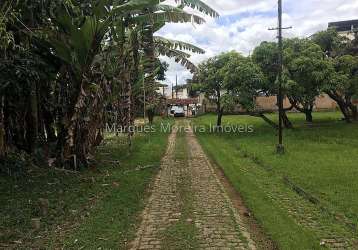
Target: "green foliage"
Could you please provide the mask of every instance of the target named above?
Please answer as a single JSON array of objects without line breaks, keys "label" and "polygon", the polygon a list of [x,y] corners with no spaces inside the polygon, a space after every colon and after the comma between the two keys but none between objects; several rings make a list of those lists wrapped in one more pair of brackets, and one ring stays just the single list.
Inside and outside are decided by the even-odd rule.
[{"label": "green foliage", "polygon": [[[96,1],[88,0],[80,1],[40,0],[6,1],[0,9],[1,52],[0,65],[3,75],[0,87],[2,93],[6,93],[3,107],[6,127],[1,129],[5,139],[5,148],[17,148],[33,153],[43,150],[36,147],[47,147],[49,143],[57,145],[50,148],[50,152],[46,152],[45,157],[56,157],[58,166],[70,161],[75,154],[79,165],[85,165],[101,139],[101,128],[104,122],[103,110],[107,107],[117,112],[118,123],[127,126],[134,122],[134,116],[143,102],[148,102],[148,107],[157,105],[161,100],[156,91],[158,84],[154,81],[165,79],[166,64],[158,64],[158,57],[162,54],[173,57],[192,71],[196,71],[196,66],[188,60],[189,54],[185,52],[204,53],[202,49],[190,44],[158,37],[154,40],[152,35],[168,22],[195,22],[199,24],[205,21],[202,17],[184,11],[182,7],[163,5],[154,0],[132,0],[118,1],[106,0]],[[190,7],[211,15],[215,12],[200,1],[190,1]],[[147,96],[146,101],[142,93],[145,88]],[[44,142],[40,145],[38,141],[42,138]]]},{"label": "green foliage", "polygon": [[17,152],[15,153],[11,153],[7,154],[5,158],[0,158],[0,176],[7,176],[15,178],[21,178],[22,176],[26,171],[26,169],[28,169],[30,160],[28,155],[25,154],[27,153],[21,152]]},{"label": "green foliage", "polygon": [[348,96],[353,96],[358,94],[358,57],[350,55],[342,55],[333,59],[333,63],[335,70],[336,76],[335,74],[334,78],[327,87],[328,90],[333,90],[339,92]]},{"label": "green foliage", "polygon": [[195,80],[201,84],[201,89],[209,99],[215,102],[220,102],[221,109],[232,110],[235,105],[239,104],[244,108],[248,110],[253,110],[255,97],[259,95],[266,80],[266,79],[258,65],[253,62],[250,58],[245,57],[235,51],[231,51],[212,58],[200,65],[198,72],[195,76]]},{"label": "green foliage", "polygon": [[278,48],[277,43],[273,42],[263,42],[253,50],[252,59],[257,65],[259,65],[262,71],[265,75],[267,79],[266,84],[262,85],[261,89],[268,94],[273,95],[277,94],[277,74],[279,65],[278,64]]},{"label": "green foliage", "polygon": [[11,46],[15,45],[14,36],[12,31],[8,31],[7,29],[7,25],[13,24],[16,14],[12,9],[12,8],[11,4],[5,3],[0,9],[0,50],[5,50]]},{"label": "green foliage", "polygon": [[341,54],[344,50],[344,43],[346,43],[348,39],[344,37],[339,35],[337,31],[333,28],[329,28],[329,29],[315,33],[312,37],[312,41],[320,46],[325,53],[329,56],[335,57],[336,56]]},{"label": "green foliage", "polygon": [[[347,52],[347,47],[350,43],[333,29],[330,29],[314,34],[311,39],[299,39],[301,38],[288,39],[284,41],[284,79],[283,90],[293,107],[301,112],[308,114],[307,120],[312,120],[310,115],[315,104],[316,97],[325,92],[329,94],[334,100],[341,103],[340,106],[343,107],[348,105],[345,100],[350,100],[352,96],[352,90],[355,89],[350,87],[353,81],[347,79],[353,79],[351,75],[341,72],[337,67],[337,59]],[[253,61],[260,66],[267,80],[263,82],[260,89],[264,94],[271,95],[276,95],[277,93],[278,53],[278,48],[276,43],[270,42],[264,42],[254,49],[252,57]],[[349,68],[350,64],[345,66]],[[343,93],[350,93],[346,95]]]},{"label": "green foliage", "polygon": [[198,66],[198,70],[194,77],[197,81],[197,82],[201,84],[201,89],[206,95],[210,99],[218,103],[221,93],[221,92],[225,91],[224,77],[223,72],[223,68],[225,67],[228,57],[230,57],[230,53],[226,53],[208,59],[208,60],[202,63]]},{"label": "green foliage", "polygon": [[253,111],[255,107],[255,98],[259,95],[263,85],[265,85],[266,80],[259,66],[254,63],[250,58],[246,58],[238,54],[232,53],[225,66],[223,69],[224,81],[226,87],[233,95],[239,104],[245,109],[249,111]]},{"label": "green foliage", "polygon": [[[82,248],[125,249],[126,243],[133,238],[138,213],[143,209],[145,199],[147,195],[145,191],[159,167],[160,160],[165,152],[168,133],[161,133],[157,127],[156,133],[140,134],[134,138],[132,152],[128,148],[123,142],[124,136],[117,137],[111,134],[106,136],[106,142],[96,153],[97,162],[93,164],[91,168],[77,173],[69,173],[52,169],[45,166],[20,168],[25,170],[20,178],[12,178],[4,177],[0,172],[0,197],[1,201],[0,222],[0,242],[10,247],[24,249],[44,248],[48,249],[63,248]],[[43,216],[38,203],[40,199],[45,199],[49,201],[48,215]],[[9,162],[10,168],[22,162],[22,154],[15,154]],[[32,230],[31,219],[41,216],[41,228],[37,230]],[[58,226],[62,228],[62,233],[58,234]],[[163,121],[164,125],[172,120]],[[155,126],[160,126],[157,120]],[[154,167],[142,168],[145,166],[152,166]]]},{"label": "green foliage", "polygon": [[357,33],[355,33],[353,41],[341,36],[333,29],[327,29],[329,30],[316,33],[313,37],[313,41],[320,45],[322,49],[326,52],[326,60],[333,65],[335,70],[330,73],[330,80],[325,82],[323,91],[336,101],[345,117],[346,122],[358,119],[358,112],[357,108],[353,103],[353,97],[356,97],[358,93],[356,75],[357,73],[355,56],[357,56],[358,46],[357,47],[358,40]]},{"label": "green foliage", "polygon": [[166,75],[165,74],[168,69],[169,65],[166,61],[162,62],[158,59],[156,63],[157,69],[158,69],[157,71],[156,80],[161,81],[162,81],[166,79]]},{"label": "green foliage", "polygon": [[219,17],[219,13],[218,13],[213,9],[202,1],[198,0],[175,0],[176,2],[181,4],[183,6],[188,6],[194,9],[196,9],[204,13],[213,17]]},{"label": "green foliage", "polygon": [[311,41],[306,39],[292,39],[285,41],[284,57],[289,79],[287,87],[287,93],[293,105],[298,109],[308,110],[312,109],[315,101],[315,98],[322,92],[324,84],[330,81],[330,77],[334,69],[332,64],[327,60],[325,60],[323,52],[319,46]]}]

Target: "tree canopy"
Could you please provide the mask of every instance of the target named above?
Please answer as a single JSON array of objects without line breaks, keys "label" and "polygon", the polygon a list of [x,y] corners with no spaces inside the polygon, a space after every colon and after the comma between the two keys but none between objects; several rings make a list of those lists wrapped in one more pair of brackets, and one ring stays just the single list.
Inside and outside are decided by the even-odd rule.
[{"label": "tree canopy", "polygon": [[[358,96],[357,85],[357,58],[355,50],[357,42],[357,36],[352,40],[340,36],[334,28],[316,33],[311,38],[294,38],[284,40],[284,56],[283,60],[284,74],[283,92],[292,106],[283,109],[287,111],[294,109],[305,114],[308,122],[313,122],[312,112],[315,108],[317,97],[323,94],[327,94],[335,101],[340,108],[346,121],[357,120],[357,108],[353,101]],[[260,95],[267,96],[277,95],[278,91],[277,75],[278,71],[278,47],[276,42],[263,42],[255,48],[251,57],[245,57],[234,51],[228,52],[211,58],[199,65],[197,72],[192,81],[200,84],[202,90],[210,100],[216,104],[218,116],[217,126],[221,125],[222,113],[232,109],[238,105],[246,112],[257,115],[260,108],[256,106],[255,98]],[[283,120],[286,127],[293,127],[287,116],[283,111]]]},{"label": "tree canopy", "polygon": [[174,23],[193,22],[200,25],[205,22],[203,17],[183,10],[186,6],[213,17],[217,17],[218,13],[200,0],[177,0],[178,5],[166,5],[157,0],[152,0],[54,1],[50,0],[16,1],[5,0],[0,10],[0,69],[2,73],[0,84],[0,156],[22,150],[45,161],[54,158],[56,165],[76,168],[89,165],[95,149],[102,142],[104,123],[110,120],[125,128],[128,133],[128,141],[130,145],[132,134],[128,128],[133,125],[136,114],[153,111],[162,104],[162,99],[157,90],[159,85],[157,81],[164,79],[167,65],[158,61],[159,55],[170,56],[194,73],[196,66],[191,62],[189,53],[205,53],[202,49],[184,42],[167,39],[153,35],[168,22]]}]

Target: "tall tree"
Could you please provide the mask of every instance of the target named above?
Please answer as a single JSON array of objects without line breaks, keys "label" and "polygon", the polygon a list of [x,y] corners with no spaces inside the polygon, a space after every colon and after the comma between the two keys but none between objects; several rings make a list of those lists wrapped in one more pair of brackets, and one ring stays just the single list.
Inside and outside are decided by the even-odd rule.
[{"label": "tall tree", "polygon": [[224,84],[229,93],[230,94],[226,96],[232,100],[228,103],[239,104],[249,115],[262,118],[266,122],[271,126],[276,129],[277,125],[267,117],[265,115],[266,110],[261,110],[257,107],[256,98],[264,94],[263,87],[268,85],[268,81],[261,69],[256,63],[254,63],[250,57],[245,57],[235,52],[231,52],[232,56],[230,57],[222,71],[224,78]]},{"label": "tall tree", "polygon": [[200,84],[200,90],[205,93],[205,94],[208,99],[216,104],[217,121],[216,125],[220,127],[222,122],[222,118],[225,111],[231,110],[238,106],[238,105],[250,115],[260,117],[263,119],[276,129],[277,125],[266,117],[263,111],[258,111],[257,109],[255,100],[257,96],[262,95],[262,86],[266,85],[267,80],[264,75],[259,66],[254,63],[251,59],[243,56],[235,51],[231,51],[208,59],[207,61],[199,65],[199,68],[193,79]]},{"label": "tall tree", "polygon": [[357,120],[358,118],[357,106],[353,103],[353,99],[358,96],[358,57],[350,55],[343,55],[333,59],[333,63],[335,71],[331,75],[331,81],[325,83],[325,91],[332,99],[336,101],[345,118],[346,122],[350,122],[353,120]]},{"label": "tall tree", "polygon": [[[278,59],[279,54],[278,47],[277,43],[273,42],[263,42],[254,49],[252,56],[253,61],[258,65],[259,65],[264,74],[268,81],[264,81],[261,89],[266,96],[277,96],[277,101],[276,105],[277,107],[279,102],[278,97],[278,84],[277,77],[279,68]],[[282,118],[285,128],[292,128],[292,124],[287,116],[286,112],[292,109],[293,106],[283,109]],[[288,95],[287,94],[287,84],[284,84],[283,88],[284,96]]]},{"label": "tall tree", "polygon": [[217,120],[216,124],[219,128],[222,123],[222,118],[225,108],[223,97],[227,94],[227,90],[224,81],[225,76],[223,70],[230,57],[234,55],[233,53],[225,53],[208,59],[208,60],[202,63],[198,66],[198,70],[195,74],[194,78],[198,81],[201,86],[201,90],[205,95],[208,99],[216,104],[216,108]]},{"label": "tall tree", "polygon": [[325,60],[334,65],[334,71],[330,72],[331,80],[326,82],[325,81],[324,92],[328,94],[334,101],[336,101],[346,121],[350,122],[357,119],[357,109],[353,102],[353,98],[358,94],[356,76],[357,76],[356,53],[357,36],[356,35],[354,41],[349,41],[347,38],[340,36],[335,29],[327,29],[329,30],[318,32],[312,36],[312,40],[318,44],[325,52],[326,54]]},{"label": "tall tree", "polygon": [[306,115],[306,122],[313,122],[312,112],[314,108],[316,97],[321,93],[324,83],[330,81],[329,77],[333,69],[332,65],[324,59],[324,53],[318,45],[307,39],[302,39],[294,38],[296,39],[285,40],[284,59],[288,76],[287,95],[294,108]]}]

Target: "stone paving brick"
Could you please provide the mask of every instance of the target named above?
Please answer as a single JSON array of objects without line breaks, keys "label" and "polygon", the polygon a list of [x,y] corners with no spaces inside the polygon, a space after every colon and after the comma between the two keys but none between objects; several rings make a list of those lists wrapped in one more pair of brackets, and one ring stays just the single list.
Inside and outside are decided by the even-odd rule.
[{"label": "stone paving brick", "polygon": [[145,209],[142,216],[142,222],[139,228],[135,240],[131,243],[132,249],[159,249],[161,245],[162,234],[167,227],[179,220],[181,213],[178,201],[177,178],[180,177],[182,164],[188,164],[188,178],[191,178],[193,198],[193,208],[191,222],[198,228],[198,234],[196,237],[199,243],[198,245],[200,249],[256,249],[255,245],[245,227],[219,179],[216,175],[213,167],[208,160],[192,131],[191,130],[186,133],[187,146],[189,154],[188,163],[178,161],[174,160],[174,151],[175,147],[176,131],[173,131],[170,136],[166,153],[161,162],[161,168],[154,183],[151,196]]},{"label": "stone paving brick", "polygon": [[[192,171],[193,194],[195,194],[194,205],[196,212],[196,221],[200,222],[199,234],[198,237],[200,241],[205,242],[211,239],[209,246],[215,249],[224,249],[229,247],[236,249],[255,249],[255,245],[241,220],[239,215],[232,203],[219,179],[215,173],[215,171],[201,147],[192,131],[187,134],[188,145],[190,154],[189,166]],[[239,246],[244,244],[244,248]]]}]

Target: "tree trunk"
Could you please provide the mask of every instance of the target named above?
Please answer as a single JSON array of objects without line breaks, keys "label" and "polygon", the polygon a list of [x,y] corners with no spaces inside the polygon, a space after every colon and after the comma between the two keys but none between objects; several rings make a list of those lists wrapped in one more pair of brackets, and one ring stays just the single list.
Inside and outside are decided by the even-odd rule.
[{"label": "tree trunk", "polygon": [[31,153],[33,153],[38,143],[38,127],[39,129],[38,122],[38,110],[37,89],[36,82],[33,81],[31,84],[30,97],[30,112],[28,124],[29,129],[27,139],[28,148]]},{"label": "tree trunk", "polygon": [[[285,128],[292,129],[293,127],[293,126],[288,117],[285,111],[286,111],[285,109],[283,113],[282,111],[282,118],[283,124]],[[277,97],[277,107],[279,102],[279,97],[277,95],[276,99]],[[289,110],[288,108],[287,110]]]},{"label": "tree trunk", "polygon": [[154,109],[157,105],[156,94],[155,78],[156,74],[155,69],[155,62],[156,58],[155,54],[154,31],[154,29],[152,21],[148,21],[143,25],[142,30],[142,38],[143,50],[145,58],[145,62],[143,66],[144,71],[145,75],[145,87],[144,85],[146,96],[146,100],[144,100],[145,103],[148,102],[148,106],[151,108],[146,110]]},{"label": "tree trunk", "polygon": [[5,127],[4,110],[4,101],[5,97],[4,96],[0,96],[0,158],[4,156],[6,152],[5,133]]},{"label": "tree trunk", "polygon": [[264,114],[260,113],[258,114],[251,114],[251,115],[262,118],[265,122],[275,129],[277,130],[278,129],[278,125],[274,122],[265,116]]},{"label": "tree trunk", "polygon": [[69,124],[65,128],[65,132],[66,136],[63,154],[65,160],[72,160],[73,158],[73,162],[75,170],[79,164],[87,166],[87,158],[88,146],[84,143],[86,138],[88,134],[88,131],[85,125],[86,107],[86,97],[87,95],[85,91],[82,86],[86,83],[81,83],[81,90],[76,102],[74,109],[73,114],[70,118]]},{"label": "tree trunk", "polygon": [[337,102],[338,105],[341,111],[344,116],[344,120],[348,123],[351,123],[351,119],[348,108],[347,107],[344,102],[338,101],[340,102]]},{"label": "tree trunk", "polygon": [[216,89],[217,99],[217,104],[216,102],[217,106],[217,127],[221,127],[222,123],[223,109],[221,106],[221,94],[220,89]]},{"label": "tree trunk", "polygon": [[118,33],[119,34],[118,53],[119,51],[118,62],[119,67],[118,72],[118,77],[119,83],[117,104],[116,107],[118,115],[117,118],[117,124],[127,133],[128,137],[128,145],[131,146],[131,136],[130,127],[132,119],[132,100],[131,77],[130,67],[131,59],[130,61],[131,56],[126,46],[126,35],[125,37],[126,21],[122,19],[118,27],[120,29]]},{"label": "tree trunk", "polygon": [[217,125],[216,123],[217,127],[221,127],[222,123],[223,110],[221,108],[218,112],[217,117]]},{"label": "tree trunk", "polygon": [[306,110],[305,113],[306,118],[306,122],[308,122],[312,123],[313,122],[312,111],[313,110]]},{"label": "tree trunk", "polygon": [[53,116],[51,112],[44,107],[43,110],[44,129],[45,129],[47,137],[47,141],[50,142],[55,142],[56,140],[56,136],[54,126],[55,119],[54,121]]},{"label": "tree trunk", "polygon": [[148,109],[150,110],[147,110],[148,119],[150,124],[152,124],[154,120],[154,114],[155,114],[153,110],[152,109]]},{"label": "tree trunk", "polygon": [[344,120],[348,123],[352,122],[351,121],[351,118],[349,110],[349,107],[344,100],[340,95],[336,93],[331,91],[330,91],[325,92],[329,95],[329,97],[333,99],[338,105],[344,117]]},{"label": "tree trunk", "polygon": [[109,87],[106,77],[100,77],[95,80],[101,87],[97,90],[94,97],[92,101],[91,109],[89,113],[90,115],[90,120],[88,123],[88,135],[86,139],[89,146],[89,154],[94,155],[96,146],[99,146],[103,139],[103,134],[102,130],[104,123],[104,114],[103,110],[105,109],[105,96],[108,96],[110,94]]},{"label": "tree trunk", "polygon": [[[133,84],[137,83],[140,78],[140,73],[139,69],[140,61],[139,47],[138,32],[137,30],[133,29],[130,34],[131,34],[130,44],[131,50],[131,58],[132,56],[131,65],[131,69],[130,82]],[[136,99],[134,96],[133,91],[131,94],[131,110],[130,125],[134,125],[136,105]]]},{"label": "tree trunk", "polygon": [[357,106],[356,106],[352,103],[350,103],[349,107],[350,105],[351,114],[351,118],[356,121],[357,119],[358,121],[358,113]]},{"label": "tree trunk", "polygon": [[283,112],[282,114],[282,118],[283,122],[285,128],[290,129],[294,128],[293,127],[293,126],[286,113],[287,112]]}]

